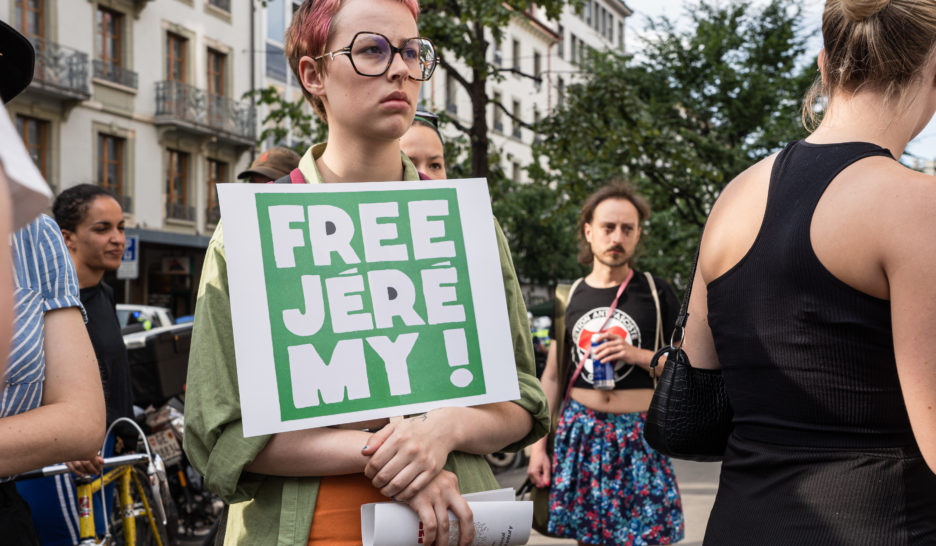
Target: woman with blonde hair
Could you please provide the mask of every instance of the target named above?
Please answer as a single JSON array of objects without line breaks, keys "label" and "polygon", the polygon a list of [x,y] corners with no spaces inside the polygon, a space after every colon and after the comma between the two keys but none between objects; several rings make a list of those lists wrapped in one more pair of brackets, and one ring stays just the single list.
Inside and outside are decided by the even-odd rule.
[{"label": "woman with blonde hair", "polygon": [[925,127],[936,109],[936,4],[930,0],[827,0],[823,17],[824,48],[819,55],[821,78],[803,108],[809,118],[820,95],[826,102],[821,121],[811,135],[747,169],[727,186],[711,212],[704,234],[690,302],[685,347],[695,367],[721,369],[734,414],[734,427],[725,452],[717,496],[706,531],[706,545],[936,545],[936,338],[931,334],[936,326],[936,234],[930,226],[936,214],[936,180],[897,163],[909,141]]}]

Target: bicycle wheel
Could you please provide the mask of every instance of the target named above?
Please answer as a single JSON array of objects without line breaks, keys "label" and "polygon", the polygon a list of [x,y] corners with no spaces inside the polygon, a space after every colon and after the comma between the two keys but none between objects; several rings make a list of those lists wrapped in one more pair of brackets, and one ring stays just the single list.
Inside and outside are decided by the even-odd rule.
[{"label": "bicycle wheel", "polygon": [[167,524],[163,525],[159,518],[153,496],[146,473],[138,468],[134,468],[130,486],[133,503],[129,508],[133,515],[136,539],[134,545],[128,542],[123,523],[123,510],[117,501],[111,513],[110,533],[114,539],[114,545],[129,546],[171,546],[177,526],[177,516],[173,502],[166,494],[162,494],[162,501],[166,511]]}]

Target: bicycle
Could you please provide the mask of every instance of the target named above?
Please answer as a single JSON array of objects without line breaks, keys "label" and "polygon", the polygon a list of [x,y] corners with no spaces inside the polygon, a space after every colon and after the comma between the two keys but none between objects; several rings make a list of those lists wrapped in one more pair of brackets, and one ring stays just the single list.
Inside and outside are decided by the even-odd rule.
[{"label": "bicycle", "polygon": [[[135,428],[142,439],[146,452],[104,458],[102,475],[95,477],[75,477],[79,524],[79,541],[75,546],[134,545],[140,544],[170,546],[166,509],[163,494],[168,494],[165,466],[159,455],[151,453],[145,434],[133,420],[126,418],[119,418],[112,423],[105,436],[105,442],[117,422],[127,422]],[[106,509],[105,487],[116,482],[116,501],[104,521],[106,533],[98,539],[93,510],[92,494],[101,493],[101,506]],[[65,464],[56,464],[27,472],[16,477],[15,482],[71,472]],[[111,535],[111,526],[121,524],[122,531],[116,535]],[[138,523],[144,524],[138,529]],[[141,468],[145,464],[145,471]]]}]

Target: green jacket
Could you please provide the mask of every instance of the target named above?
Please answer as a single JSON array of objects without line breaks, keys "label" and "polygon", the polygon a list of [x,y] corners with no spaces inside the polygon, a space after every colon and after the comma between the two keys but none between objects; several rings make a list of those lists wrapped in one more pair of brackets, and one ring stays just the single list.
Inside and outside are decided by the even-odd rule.
[{"label": "green jacket", "polygon": [[[200,280],[187,381],[184,448],[191,463],[204,476],[207,487],[231,503],[225,544],[278,545],[290,546],[307,543],[319,485],[318,477],[286,478],[255,474],[243,470],[264,447],[271,436],[243,437],[230,310],[228,282],[222,228],[219,224],[209,244]],[[527,437],[505,449],[517,450],[545,435],[549,426],[548,406],[535,374],[528,320],[506,240],[496,220],[495,225],[521,397],[516,403],[532,414],[535,424]],[[482,456],[453,451],[444,467],[456,474],[463,493],[493,489],[499,486]],[[309,183],[321,183],[314,161],[324,150],[324,143],[311,147],[300,162],[300,169]],[[405,180],[419,180],[418,173],[407,157],[402,155]]]}]

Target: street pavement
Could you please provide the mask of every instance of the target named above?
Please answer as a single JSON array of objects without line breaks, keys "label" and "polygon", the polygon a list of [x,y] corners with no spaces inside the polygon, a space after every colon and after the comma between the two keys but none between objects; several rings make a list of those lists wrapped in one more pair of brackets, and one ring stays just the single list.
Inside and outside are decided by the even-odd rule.
[{"label": "street pavement", "polygon": [[[686,537],[679,544],[683,546],[701,546],[707,520],[714,502],[720,468],[720,463],[701,463],[673,459],[680,490],[686,523]],[[502,487],[518,488],[526,478],[526,466],[495,475]],[[548,538],[534,531],[528,544],[535,546],[544,546],[575,545],[576,541],[572,540]]]}]

